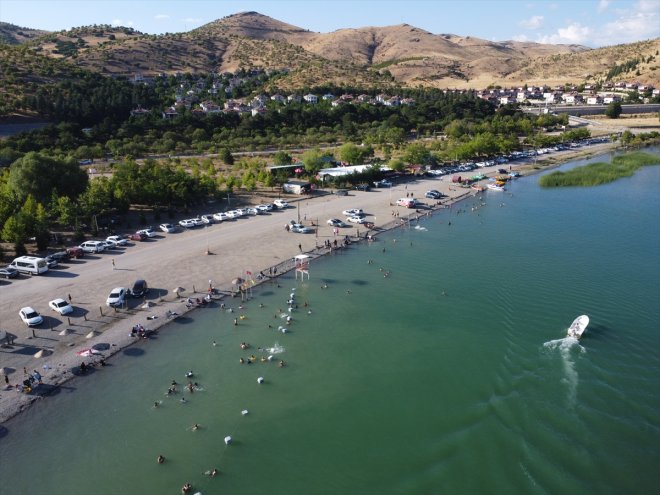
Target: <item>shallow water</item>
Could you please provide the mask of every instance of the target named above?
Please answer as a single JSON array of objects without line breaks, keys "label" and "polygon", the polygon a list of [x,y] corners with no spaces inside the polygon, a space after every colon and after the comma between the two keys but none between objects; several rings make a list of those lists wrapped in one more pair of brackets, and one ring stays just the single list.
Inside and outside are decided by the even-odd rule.
[{"label": "shallow water", "polygon": [[[156,341],[141,343],[109,361],[112,365],[73,382],[8,424],[0,441],[0,477],[5,494],[174,493],[187,481],[202,493],[413,494],[439,493],[584,494],[654,493],[660,482],[660,417],[659,254],[660,167],[648,167],[631,178],[595,188],[539,189],[536,176],[517,180],[506,193],[488,191],[482,197],[435,214],[408,229],[392,231],[371,244],[311,263],[311,281],[300,282],[287,275],[277,285],[259,287],[241,312],[237,300],[230,301],[234,314],[215,308],[201,310],[161,331]],[[581,342],[563,337],[573,318],[586,313],[592,320]],[[202,390],[165,395],[172,378],[181,384],[191,368]],[[278,331],[292,289],[299,307],[286,334]],[[239,357],[270,355],[276,345],[281,352],[267,363],[239,364]],[[214,480],[202,473],[217,466],[221,472]],[[155,462],[159,452],[168,459],[162,466]],[[233,319],[242,313],[247,317],[234,327]],[[228,447],[222,439],[229,434],[235,441]],[[241,351],[240,342],[249,342],[253,348]]]}]

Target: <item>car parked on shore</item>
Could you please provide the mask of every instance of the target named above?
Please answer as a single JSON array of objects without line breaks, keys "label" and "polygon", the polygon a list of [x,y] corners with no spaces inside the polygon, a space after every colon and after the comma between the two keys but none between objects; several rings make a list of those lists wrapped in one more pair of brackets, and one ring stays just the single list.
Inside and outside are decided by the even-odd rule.
[{"label": "car parked on shore", "polygon": [[33,326],[41,324],[43,321],[43,317],[35,310],[31,307],[24,307],[19,311],[19,315],[22,321],[28,326]]},{"label": "car parked on shore", "polygon": [[432,199],[439,199],[443,196],[442,195],[439,191],[435,190],[430,190],[425,193],[425,198]]},{"label": "car parked on shore", "polygon": [[88,241],[82,243],[79,248],[88,253],[100,253],[105,250],[105,246],[103,242],[96,240]]},{"label": "car parked on shore", "polygon": [[279,199],[277,199],[273,201],[273,204],[279,209],[285,209],[289,207],[289,205],[286,201]]},{"label": "car parked on shore", "polygon": [[17,277],[19,272],[14,268],[9,266],[5,266],[7,267],[0,268],[0,277],[3,277],[7,279],[11,278],[15,278]]},{"label": "car parked on shore", "polygon": [[392,187],[393,185],[393,183],[387,180],[383,179],[384,180],[376,181],[373,183],[375,187],[380,188],[385,188]]},{"label": "car parked on shore", "polygon": [[127,239],[120,235],[111,235],[113,236],[108,236],[105,241],[112,242],[117,246],[124,246],[128,243]]},{"label": "car parked on shore", "polygon": [[327,220],[327,224],[331,226],[336,227],[342,228],[344,227],[348,227],[350,226],[341,220],[336,218],[334,218]]},{"label": "car parked on shore", "polygon": [[124,304],[127,293],[127,289],[123,287],[118,287],[113,289],[106,300],[106,305],[110,307],[118,307]]},{"label": "car parked on shore", "polygon": [[149,289],[147,283],[144,279],[137,279],[133,285],[132,289],[129,291],[132,296],[137,298],[142,297],[146,295]]},{"label": "car parked on shore", "polygon": [[65,315],[73,312],[73,307],[65,300],[61,298],[58,298],[53,300],[48,303],[49,307],[54,311],[55,311],[61,315]]},{"label": "car parked on shore", "polygon": [[159,225],[160,230],[166,233],[171,233],[176,231],[176,227],[172,224],[168,223],[164,223]]},{"label": "car parked on shore", "polygon": [[343,215],[348,216],[352,216],[361,217],[365,216],[364,210],[360,209],[347,209],[342,212]]},{"label": "car parked on shore", "polygon": [[68,252],[69,258],[73,258],[75,259],[80,258],[84,256],[84,250],[78,246],[73,246],[75,247],[70,247],[66,249],[67,254]]},{"label": "car parked on shore", "polygon": [[157,235],[153,228],[149,227],[148,228],[139,230],[135,233],[142,233],[146,235],[149,238],[155,237]]},{"label": "car parked on shore", "polygon": [[140,232],[136,232],[132,234],[130,234],[129,239],[133,241],[137,241],[140,242],[144,241],[148,238],[146,234]]},{"label": "car parked on shore", "polygon": [[365,223],[368,221],[363,217],[355,216],[351,216],[347,218],[347,221],[352,223],[361,224]]},{"label": "car parked on shore", "polygon": [[221,222],[230,219],[230,217],[228,217],[226,213],[222,212],[218,212],[213,215],[213,219],[217,222]]},{"label": "car parked on shore", "polygon": [[181,227],[188,229],[196,227],[198,225],[191,219],[184,219],[178,222]]}]

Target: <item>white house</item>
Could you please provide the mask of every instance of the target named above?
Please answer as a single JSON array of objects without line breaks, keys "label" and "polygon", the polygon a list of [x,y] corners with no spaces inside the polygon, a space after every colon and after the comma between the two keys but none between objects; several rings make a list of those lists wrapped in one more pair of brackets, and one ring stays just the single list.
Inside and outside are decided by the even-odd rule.
[{"label": "white house", "polygon": [[602,104],[603,102],[603,98],[599,96],[589,96],[586,101],[587,105],[595,105]]},{"label": "white house", "polygon": [[287,101],[291,103],[300,103],[302,100],[301,96],[296,94],[292,94],[287,97]]},{"label": "white house", "polygon": [[283,95],[277,94],[273,95],[272,95],[270,99],[273,101],[280,103],[286,103],[286,99]]},{"label": "white house", "polygon": [[308,103],[312,104],[316,104],[318,101],[318,97],[315,95],[310,93],[304,96],[304,100]]}]

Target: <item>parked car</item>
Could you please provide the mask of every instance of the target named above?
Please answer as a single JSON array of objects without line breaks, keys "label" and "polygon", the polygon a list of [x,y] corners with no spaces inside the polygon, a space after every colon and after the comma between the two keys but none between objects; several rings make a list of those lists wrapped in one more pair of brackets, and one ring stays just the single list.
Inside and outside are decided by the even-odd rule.
[{"label": "parked car", "polygon": [[397,206],[403,206],[409,208],[413,208],[415,207],[417,203],[415,199],[409,198],[401,198],[396,201]]},{"label": "parked car", "polygon": [[375,187],[379,188],[384,187],[392,187],[393,185],[393,183],[387,180],[383,179],[384,180],[376,181],[373,183]]},{"label": "parked car", "polygon": [[100,241],[104,244],[105,248],[105,250],[113,250],[117,248],[117,244],[113,241],[105,240],[104,241]]},{"label": "parked car", "polygon": [[156,236],[156,232],[150,227],[148,228],[139,230],[135,233],[141,233],[145,234],[148,238],[151,238]]},{"label": "parked car", "polygon": [[112,290],[108,297],[106,301],[106,305],[110,307],[118,307],[124,304],[127,293],[127,289],[123,287],[117,287]]},{"label": "parked car", "polygon": [[355,186],[354,187],[353,189],[361,191],[370,191],[371,187],[367,184],[359,184]]},{"label": "parked car", "polygon": [[133,297],[142,297],[147,294],[148,290],[148,286],[145,280],[139,279],[135,281],[130,292]]},{"label": "parked car", "polygon": [[37,311],[30,307],[24,307],[19,311],[19,315],[21,319],[26,325],[31,326],[39,325],[43,322],[43,318]]},{"label": "parked car", "polygon": [[73,307],[65,300],[61,298],[58,298],[53,300],[48,303],[50,308],[55,311],[61,315],[65,315],[73,312]]},{"label": "parked car", "polygon": [[439,192],[435,190],[430,190],[425,193],[425,198],[434,199],[440,199],[442,196],[443,195]]},{"label": "parked car", "polygon": [[348,223],[349,222],[358,224],[362,224],[366,222],[366,220],[364,217],[352,216],[351,216],[347,218]]},{"label": "parked car", "polygon": [[74,258],[75,259],[80,258],[84,256],[84,250],[78,246],[73,246],[75,247],[70,247],[66,249],[66,251],[69,255],[70,258]]},{"label": "parked car", "polygon": [[201,221],[202,221],[204,225],[209,225],[214,223],[214,220],[212,215],[210,214],[204,214],[206,215],[202,215],[199,217]]},{"label": "parked car", "polygon": [[58,264],[58,260],[50,255],[48,255],[44,258],[46,261],[47,265],[49,269],[56,267]]},{"label": "parked car", "polygon": [[246,215],[255,216],[260,214],[260,212],[257,208],[253,207],[250,207],[245,209]]},{"label": "parked car", "polygon": [[164,232],[169,233],[175,232],[176,228],[173,224],[168,223],[164,223],[159,225],[160,230]]},{"label": "parked car", "polygon": [[3,277],[7,279],[12,278],[14,278],[18,276],[18,270],[12,267],[8,266],[5,267],[1,268],[0,269],[0,277]]},{"label": "parked car", "polygon": [[334,218],[332,219],[327,220],[327,224],[334,227],[348,227],[348,225],[346,223],[339,219]]},{"label": "parked car", "polygon": [[273,205],[271,204],[259,204],[261,205],[257,205],[256,208],[258,210],[262,213],[267,213],[273,210]]},{"label": "parked car", "polygon": [[337,189],[334,194],[340,196],[347,196],[348,194],[348,190],[344,189]]},{"label": "parked car", "polygon": [[133,241],[137,241],[140,242],[144,241],[148,238],[146,234],[140,232],[136,232],[134,233],[129,235],[129,239]]},{"label": "parked car", "polygon": [[105,246],[103,242],[94,240],[92,241],[87,241],[83,243],[78,247],[87,253],[100,253],[105,250]]},{"label": "parked car", "polygon": [[46,259],[50,258],[58,261],[59,262],[63,262],[69,259],[70,255],[68,251],[64,250],[52,253],[46,256]]},{"label": "parked car", "polygon": [[191,219],[186,219],[179,221],[179,223],[180,226],[188,229],[189,228],[193,228],[197,226],[195,222]]},{"label": "parked car", "polygon": [[273,201],[273,204],[279,209],[285,209],[289,207],[289,205],[286,201],[279,199],[277,199]]},{"label": "parked car", "polygon": [[347,209],[342,212],[343,215],[350,216],[356,216],[361,217],[365,216],[364,210],[360,209]]},{"label": "parked car", "polygon": [[229,218],[226,213],[222,212],[218,212],[213,215],[213,219],[217,222],[221,222],[229,219]]},{"label": "parked car", "polygon": [[314,232],[314,228],[307,227],[297,222],[293,221],[291,221],[289,229],[290,232],[299,233],[310,233]]},{"label": "parked car", "polygon": [[106,241],[114,242],[116,246],[124,246],[128,243],[127,239],[120,235],[113,235],[106,238]]}]

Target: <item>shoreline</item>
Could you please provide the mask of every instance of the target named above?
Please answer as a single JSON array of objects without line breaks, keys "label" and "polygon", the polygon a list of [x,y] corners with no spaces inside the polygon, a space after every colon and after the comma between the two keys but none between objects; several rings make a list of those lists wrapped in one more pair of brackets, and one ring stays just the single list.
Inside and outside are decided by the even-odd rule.
[{"label": "shoreline", "polygon": [[[31,369],[38,369],[44,376],[45,385],[40,386],[30,395],[3,388],[0,392],[0,425],[19,415],[40,399],[47,397],[68,381],[76,377],[75,370],[83,360],[87,363],[90,359],[75,354],[82,346],[89,347],[102,343],[108,346],[108,350],[102,352],[105,360],[142,340],[130,336],[128,329],[141,323],[150,331],[158,331],[194,310],[185,306],[185,298],[204,294],[194,289],[172,299],[166,299],[166,294],[158,297],[155,306],[147,308],[138,307],[130,310],[102,315],[102,320],[88,320],[85,313],[85,322],[92,321],[99,323],[85,337],[74,330],[75,337],[62,345],[60,349],[53,347],[48,356],[39,359],[33,358],[31,354],[23,354],[23,368],[32,373]],[[368,232],[375,237],[440,209],[449,208],[454,204],[477,195],[477,191],[470,189],[463,191],[458,187],[452,188],[450,183],[436,178],[421,178],[397,185],[397,189],[401,186],[413,188],[422,185],[422,189],[441,186],[446,192],[457,193],[419,210],[405,210],[406,215],[392,219],[377,222],[374,215],[375,228],[368,230],[357,227],[355,236],[352,228],[348,236],[352,242],[365,242]],[[586,158],[616,150],[616,143],[606,143],[581,150],[562,152],[561,156],[548,157],[538,161],[512,164],[512,170],[522,172],[526,175],[534,175],[543,171],[558,167],[569,161]],[[254,284],[255,288],[294,269],[292,258],[297,253],[282,242],[276,247],[288,255],[279,258],[283,260],[261,268],[266,273],[270,268],[277,267],[277,273],[273,278],[267,277]],[[318,247],[318,235],[314,246],[303,251],[314,259],[332,253],[333,249]],[[217,287],[224,298],[233,292],[231,277],[222,277]],[[7,367],[15,370],[11,375],[11,385],[21,382],[18,361]],[[296,202],[330,202],[338,198],[300,198]],[[489,167],[488,175],[496,175],[498,166]],[[170,310],[179,314],[173,319],[169,319],[166,314]],[[379,207],[380,211],[396,208],[390,201],[387,207]],[[306,237],[295,234],[285,234],[294,237],[295,242]],[[244,257],[256,257],[255,253],[243,252]],[[157,318],[144,320],[150,314]],[[44,349],[45,346],[29,346]],[[187,245],[195,240],[189,238]],[[322,228],[319,222],[318,231]],[[361,193],[368,195],[376,193]],[[367,196],[359,197],[372,199]]]}]

